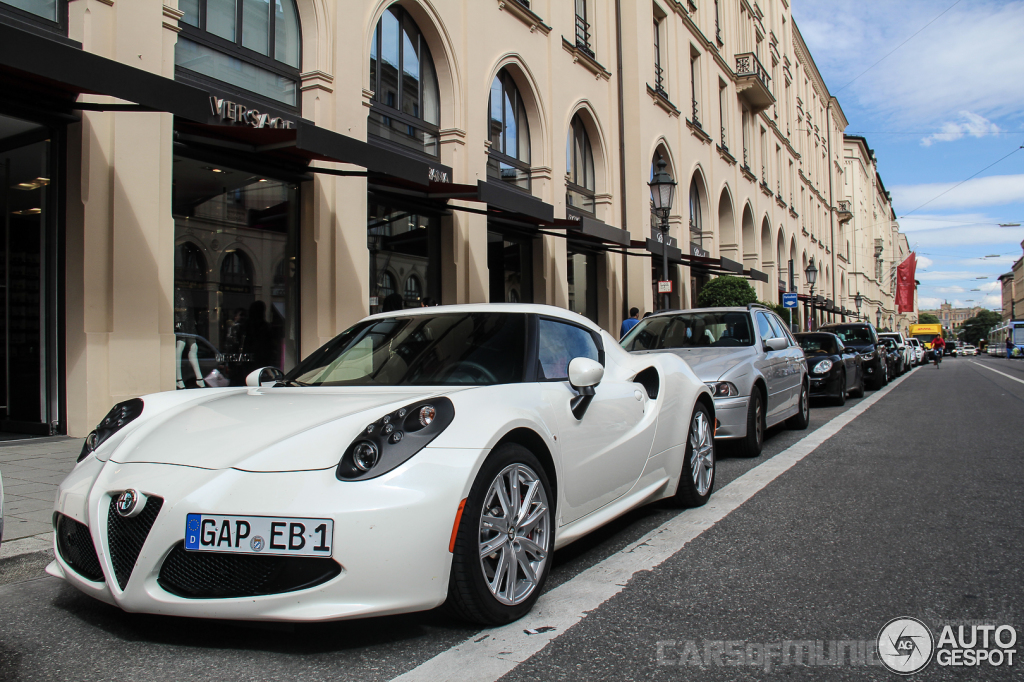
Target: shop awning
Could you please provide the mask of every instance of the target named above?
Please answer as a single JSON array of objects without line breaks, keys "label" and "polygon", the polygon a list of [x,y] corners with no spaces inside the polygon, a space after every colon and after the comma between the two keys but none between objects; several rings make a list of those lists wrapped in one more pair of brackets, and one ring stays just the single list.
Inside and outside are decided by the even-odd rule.
[{"label": "shop awning", "polygon": [[477,185],[477,201],[488,204],[488,208],[538,221],[540,223],[551,223],[554,218],[554,207],[531,195],[508,186],[508,184],[500,181],[478,180]]},{"label": "shop awning", "polygon": [[543,227],[547,229],[565,229],[567,239],[594,245],[598,247],[628,247],[630,243],[630,236],[628,231],[607,224],[602,221],[585,216],[576,216],[564,219],[556,219],[550,224]]},{"label": "shop awning", "polygon": [[[0,23],[0,80],[6,97],[12,97],[12,90],[21,90],[39,99],[32,104],[57,101],[69,110],[80,109],[128,110],[168,112],[197,121],[207,120],[210,96],[205,91],[141,69],[85,51],[75,46]],[[129,103],[121,105],[89,105],[74,102],[80,94],[103,95],[117,98]]]}]

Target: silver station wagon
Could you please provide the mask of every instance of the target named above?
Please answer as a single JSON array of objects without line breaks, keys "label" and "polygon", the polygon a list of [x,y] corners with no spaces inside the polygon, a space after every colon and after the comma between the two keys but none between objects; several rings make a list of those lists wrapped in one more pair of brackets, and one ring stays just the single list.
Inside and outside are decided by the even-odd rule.
[{"label": "silver station wagon", "polygon": [[759,455],[762,449],[765,430],[784,421],[792,429],[805,429],[809,421],[809,386],[804,352],[776,313],[763,306],[752,304],[747,307],[723,307],[661,312],[648,317],[637,324],[621,341],[623,348],[634,353],[671,352],[683,358],[695,373],[712,391],[718,422],[716,439],[736,441],[740,454],[751,457]]}]

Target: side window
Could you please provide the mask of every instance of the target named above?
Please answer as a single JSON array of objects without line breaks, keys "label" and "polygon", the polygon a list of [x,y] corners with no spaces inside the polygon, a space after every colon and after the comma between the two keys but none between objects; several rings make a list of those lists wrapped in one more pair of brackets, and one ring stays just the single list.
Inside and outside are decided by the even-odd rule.
[{"label": "side window", "polygon": [[776,335],[766,314],[762,312],[758,312],[756,316],[759,333],[762,339],[765,340],[776,337]]},{"label": "side window", "polygon": [[778,318],[773,314],[768,316],[772,328],[774,333],[775,337],[785,339],[789,341],[787,334],[783,330],[784,326]]},{"label": "side window", "polygon": [[563,380],[568,379],[567,370],[569,362],[576,357],[587,357],[596,361],[600,361],[600,352],[593,337],[588,331],[576,326],[544,318],[539,320],[539,346],[538,355],[540,380]]}]

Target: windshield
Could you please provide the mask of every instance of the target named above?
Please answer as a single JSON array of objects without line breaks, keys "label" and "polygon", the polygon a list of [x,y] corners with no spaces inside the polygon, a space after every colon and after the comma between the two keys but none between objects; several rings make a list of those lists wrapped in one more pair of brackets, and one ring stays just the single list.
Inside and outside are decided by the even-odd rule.
[{"label": "windshield", "polygon": [[475,385],[513,383],[523,381],[526,329],[526,315],[513,313],[449,313],[445,314],[400,316],[361,322],[325,345],[289,372],[282,382],[316,386]]},{"label": "windshield", "polygon": [[838,348],[835,338],[830,335],[810,336],[798,335],[798,339],[802,349],[807,353],[825,353],[831,355],[838,355]]},{"label": "windshield", "polygon": [[915,336],[921,343],[928,344],[936,338],[939,334],[916,334]]},{"label": "windshield", "polygon": [[634,327],[620,343],[627,350],[632,351],[698,347],[732,347],[753,345],[753,338],[749,315],[743,312],[689,312],[672,315],[660,315],[643,320]]},{"label": "windshield", "polygon": [[883,338],[882,341],[886,347],[892,349],[897,348],[897,345],[895,341],[889,338]]},{"label": "windshield", "polygon": [[829,331],[837,335],[844,343],[863,344],[868,344],[872,343],[872,338],[868,327],[860,326],[850,326],[846,327],[840,327],[830,328]]}]

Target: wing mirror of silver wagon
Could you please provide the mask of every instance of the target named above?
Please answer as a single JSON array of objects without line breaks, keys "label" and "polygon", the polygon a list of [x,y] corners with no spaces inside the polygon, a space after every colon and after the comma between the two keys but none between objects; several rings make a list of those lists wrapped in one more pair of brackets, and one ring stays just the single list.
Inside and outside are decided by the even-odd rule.
[{"label": "wing mirror of silver wagon", "polygon": [[595,394],[595,388],[603,378],[604,368],[599,362],[585,357],[576,357],[568,364],[568,377],[570,385],[578,394],[571,399],[570,407],[576,419],[581,421]]},{"label": "wing mirror of silver wagon", "polygon": [[784,338],[775,337],[775,338],[766,339],[765,344],[767,348],[772,351],[776,351],[783,350],[788,347],[788,341]]},{"label": "wing mirror of silver wagon", "polygon": [[247,387],[260,387],[266,385],[272,385],[284,378],[284,374],[278,367],[268,366],[257,369],[247,375],[245,382]]}]

